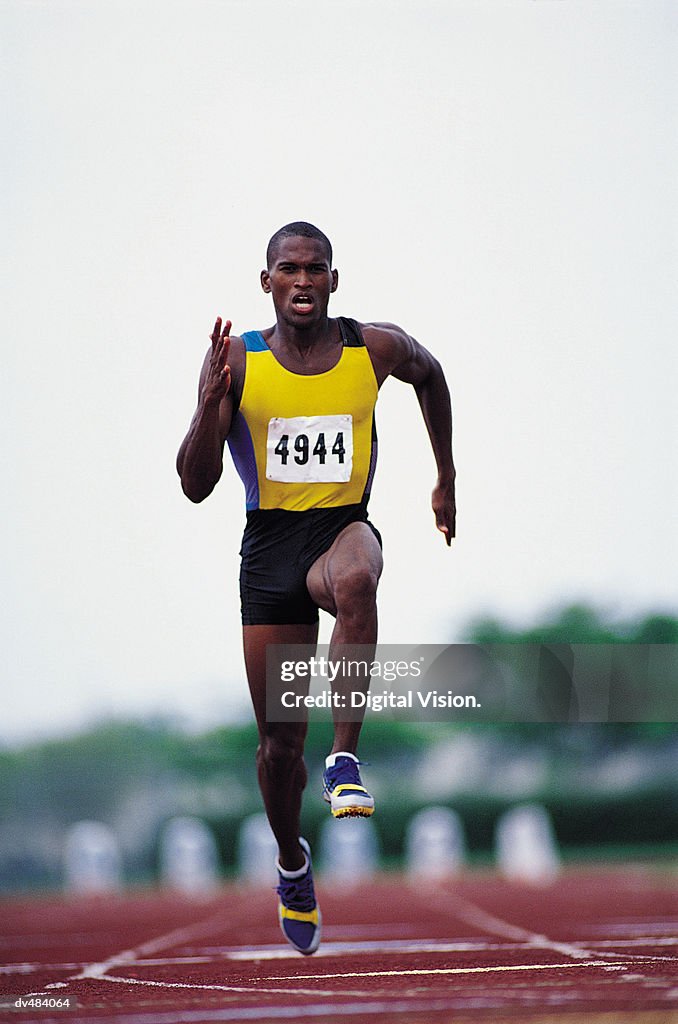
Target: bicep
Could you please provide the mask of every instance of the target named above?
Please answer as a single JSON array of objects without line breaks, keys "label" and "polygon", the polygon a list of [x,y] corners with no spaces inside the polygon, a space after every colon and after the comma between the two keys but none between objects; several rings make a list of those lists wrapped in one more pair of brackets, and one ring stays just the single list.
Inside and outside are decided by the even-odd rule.
[{"label": "bicep", "polygon": [[388,376],[392,376],[417,388],[424,383],[439,365],[434,356],[422,345],[400,327],[391,323],[379,322],[366,325],[365,337],[380,385]]}]

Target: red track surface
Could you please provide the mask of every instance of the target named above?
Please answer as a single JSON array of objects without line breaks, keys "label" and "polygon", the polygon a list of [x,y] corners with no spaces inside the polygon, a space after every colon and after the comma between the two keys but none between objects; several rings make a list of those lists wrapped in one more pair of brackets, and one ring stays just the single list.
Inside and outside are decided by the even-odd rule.
[{"label": "red track surface", "polygon": [[161,1024],[233,1021],[277,1021],[397,1024],[459,1024],[464,1021],[542,1021],[665,1024],[678,1020],[678,894],[671,880],[640,870],[568,872],[554,885],[538,889],[507,883],[492,875],[471,875],[419,891],[399,878],[383,877],[349,891],[332,891],[327,879],[318,886],[325,924],[324,940],[316,956],[303,958],[280,940],[273,892],[228,886],[206,900],[161,893],[77,899],[64,897],[12,899],[0,903],[3,930],[0,990],[4,994],[77,999],[77,1009],[58,1012],[48,1009],[0,1010],[1,1019],[78,1024]]}]

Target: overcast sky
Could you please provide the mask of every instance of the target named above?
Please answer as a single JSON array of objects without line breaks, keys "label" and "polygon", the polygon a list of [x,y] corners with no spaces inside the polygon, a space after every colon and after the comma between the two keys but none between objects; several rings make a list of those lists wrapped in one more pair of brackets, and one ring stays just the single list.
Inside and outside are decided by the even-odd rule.
[{"label": "overcast sky", "polygon": [[195,406],[198,373],[215,315],[232,318],[235,332],[272,324],[272,308],[257,281],[269,235],[288,220],[310,219],[332,238],[340,282],[332,313],[399,323],[441,359],[453,393],[459,510],[458,539],[450,552],[435,529],[429,503],[435,468],[412,389],[394,380],[385,383],[377,409],[381,456],[370,511],[384,538],[385,564],[379,603],[383,640],[411,643],[460,641],[469,620],[486,611],[523,623],[568,600],[585,599],[620,617],[654,609],[677,610],[676,477],[676,89],[678,4],[667,2],[538,2],[206,0],[166,3],[1,2],[3,182],[2,362],[4,555],[3,698],[0,741],[55,734],[107,715],[169,714],[196,728],[248,707],[239,641],[238,548],[245,517],[242,485],[229,464],[214,495],[197,507],[182,495],[173,461]]}]

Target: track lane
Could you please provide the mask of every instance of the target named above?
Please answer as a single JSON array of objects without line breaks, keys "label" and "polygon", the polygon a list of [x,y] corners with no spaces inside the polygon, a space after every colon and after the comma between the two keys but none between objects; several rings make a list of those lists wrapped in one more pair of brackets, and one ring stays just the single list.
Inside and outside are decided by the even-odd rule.
[{"label": "track lane", "polygon": [[357,1016],[352,1007],[380,1023],[409,1024],[420,1016],[430,1024],[469,1020],[532,1020],[549,1010],[574,1024],[573,1014],[615,1013],[618,1022],[636,1021],[639,1013],[652,1011],[678,1017],[678,940],[673,929],[678,916],[675,887],[644,872],[567,872],[557,884],[538,890],[509,884],[492,875],[468,875],[440,886],[413,888],[402,879],[385,876],[350,892],[334,889],[321,879],[319,891],[329,939],[314,958],[303,958],[278,940],[273,892],[227,886],[210,900],[194,901],[166,893],[83,900],[2,900],[5,954],[17,948],[0,971],[0,992],[74,994],[80,1007],[65,1014],[13,1012],[11,1019],[40,1022],[160,1024],[163,1014],[175,1021],[310,1019],[325,1023]]}]

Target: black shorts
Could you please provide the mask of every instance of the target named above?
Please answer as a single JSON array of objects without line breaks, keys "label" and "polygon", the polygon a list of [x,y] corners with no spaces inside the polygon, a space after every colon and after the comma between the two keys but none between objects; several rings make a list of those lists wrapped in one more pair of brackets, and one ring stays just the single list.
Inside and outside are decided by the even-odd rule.
[{"label": "black shorts", "polygon": [[240,589],[243,625],[264,624],[312,624],[318,621],[318,609],[307,589],[306,576],[313,563],[328,550],[341,531],[352,522],[364,522],[371,528],[381,547],[381,535],[368,520],[365,505],[359,504],[298,512],[279,509],[249,510],[240,552],[241,556]]}]

